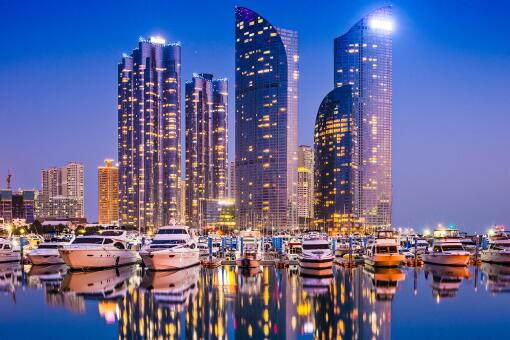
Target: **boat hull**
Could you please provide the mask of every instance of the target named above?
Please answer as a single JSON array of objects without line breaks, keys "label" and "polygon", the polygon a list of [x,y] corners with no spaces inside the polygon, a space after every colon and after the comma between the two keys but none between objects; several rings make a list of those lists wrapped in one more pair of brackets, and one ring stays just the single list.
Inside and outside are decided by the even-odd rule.
[{"label": "boat hull", "polygon": [[19,252],[7,251],[0,251],[0,263],[13,262],[22,260],[21,259],[21,255]]},{"label": "boat hull", "polygon": [[134,264],[139,261],[139,257],[136,251],[123,249],[115,250],[75,249],[70,250],[64,249],[60,249],[59,252],[63,260],[71,269],[80,270],[85,270],[107,268],[122,266],[130,264]]},{"label": "boat hull", "polygon": [[140,255],[145,266],[147,266],[150,270],[159,271],[174,270],[192,267],[200,263],[199,250],[187,252],[176,252],[165,250],[160,250],[158,251],[141,252]]},{"label": "boat hull", "polygon": [[496,252],[492,251],[482,251],[480,257],[483,262],[495,263],[506,264],[510,264],[510,251],[500,251]]},{"label": "boat hull", "polygon": [[396,267],[400,266],[403,261],[405,260],[405,256],[400,254],[378,254],[368,257],[369,256],[365,257],[365,263],[371,266],[376,267]]},{"label": "boat hull", "polygon": [[431,254],[426,254],[422,255],[422,260],[426,263],[441,265],[454,266],[467,266],[469,263],[470,256],[468,253],[464,254],[437,254],[433,253]]},{"label": "boat hull", "polygon": [[299,257],[299,264],[301,268],[314,269],[318,270],[323,269],[328,269],[332,268],[334,259],[332,256],[328,256],[323,258]]},{"label": "boat hull", "polygon": [[58,251],[59,250],[55,250],[51,252],[43,253],[35,251],[30,252],[27,256],[31,263],[35,265],[44,265],[59,264],[63,264],[64,262]]}]

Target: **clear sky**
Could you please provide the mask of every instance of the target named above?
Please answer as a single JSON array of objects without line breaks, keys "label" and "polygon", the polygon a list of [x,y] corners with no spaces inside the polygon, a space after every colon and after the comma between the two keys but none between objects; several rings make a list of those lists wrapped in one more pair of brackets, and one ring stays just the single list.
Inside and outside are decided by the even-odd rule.
[{"label": "clear sky", "polygon": [[0,51],[0,125],[3,144],[0,150],[0,187],[5,187],[6,170],[13,172],[13,187],[40,188],[40,169],[76,160],[85,163],[86,182],[85,209],[90,221],[97,219],[97,168],[105,158],[117,158],[117,64],[123,52],[131,53],[140,36],[162,35],[169,41],[182,41],[182,83],[191,78],[193,72],[206,72],[230,79],[230,158],[233,159],[234,121],[234,8],[236,4],[253,9],[276,26],[298,30],[300,35],[300,88],[299,143],[313,143],[313,126],[317,109],[323,97],[333,86],[333,39],[345,32],[366,13],[378,7],[390,4],[394,6],[396,29],[394,37],[394,150],[394,221],[397,226],[413,225],[421,228],[441,222],[457,224],[469,231],[483,231],[496,222],[510,226],[510,30],[508,23],[510,2],[422,0],[372,1],[172,1],[32,1],[0,1],[2,44]]}]

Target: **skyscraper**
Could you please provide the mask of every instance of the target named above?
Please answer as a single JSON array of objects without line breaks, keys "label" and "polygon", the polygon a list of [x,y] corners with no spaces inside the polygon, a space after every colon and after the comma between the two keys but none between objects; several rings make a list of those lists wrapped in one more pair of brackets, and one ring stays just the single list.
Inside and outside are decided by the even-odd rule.
[{"label": "skyscraper", "polygon": [[39,217],[44,218],[84,218],[84,168],[83,164],[75,162],[70,162],[62,167],[54,167],[41,170],[41,192],[39,196]]},{"label": "skyscraper", "polygon": [[316,226],[333,234],[349,232],[349,227],[360,227],[359,200],[359,188],[357,123],[351,85],[346,85],[331,91],[323,100],[318,111],[315,126],[314,140],[315,146],[315,163],[314,170],[315,192],[315,202],[314,213]]},{"label": "skyscraper", "polygon": [[300,145],[298,149],[298,179],[297,190],[298,194],[297,198],[298,216],[298,220],[300,228],[304,228],[309,227],[313,219],[314,215],[313,211],[314,181],[313,182],[314,156],[313,147],[306,145]]},{"label": "skyscraper", "polygon": [[[388,6],[377,9],[361,19],[345,34],[335,39],[334,44],[334,86],[341,88],[350,85],[354,106],[352,114],[348,117],[348,93],[332,92],[325,98],[317,115],[326,115],[327,107],[335,111],[339,106],[342,117],[337,117],[343,125],[338,133],[347,133],[341,139],[350,138],[351,142],[345,140],[345,145],[338,140],[333,143],[346,153],[351,151],[352,155],[340,153],[339,158],[345,157],[352,161],[349,170],[345,170],[346,163],[340,164],[344,171],[348,171],[353,173],[350,183],[351,189],[337,191],[337,195],[354,195],[350,198],[341,198],[342,203],[337,208],[337,213],[347,216],[358,216],[360,223],[369,228],[380,226],[387,226],[391,224],[392,197],[392,61],[392,31],[393,27],[392,8]],[[338,178],[349,176],[336,169]],[[353,202],[350,208],[348,202]]]},{"label": "skyscraper", "polygon": [[234,199],[235,202],[236,196],[236,188],[235,169],[235,161],[231,161],[230,163],[229,174],[229,184],[230,198]]},{"label": "skyscraper", "polygon": [[193,227],[198,227],[201,213],[200,209],[202,200],[211,199],[221,199],[227,196],[228,169],[227,146],[227,114],[228,86],[226,78],[213,80],[212,74],[195,74],[192,80],[186,83],[185,87],[186,113],[186,206],[186,222]]},{"label": "skyscraper", "polygon": [[181,49],[179,43],[168,44],[161,37],[152,37],[148,40],[141,38],[138,46],[130,56],[124,55],[118,66],[118,142],[120,222],[125,225],[131,225],[148,229],[166,224],[172,220],[181,221],[180,206],[181,172],[180,155],[181,151],[180,134],[180,120],[181,66],[180,59]]},{"label": "skyscraper", "polygon": [[240,228],[251,227],[283,229],[297,228],[297,138],[299,57],[298,52],[298,32],[275,27],[263,17],[247,8],[236,7],[236,46],[235,50],[236,86],[236,140],[235,173],[237,194],[236,201],[236,213],[237,224]]},{"label": "skyscraper", "polygon": [[98,220],[100,224],[110,224],[115,221],[118,221],[119,217],[119,206],[118,183],[118,167],[113,165],[113,160],[104,160],[104,166],[98,167]]}]

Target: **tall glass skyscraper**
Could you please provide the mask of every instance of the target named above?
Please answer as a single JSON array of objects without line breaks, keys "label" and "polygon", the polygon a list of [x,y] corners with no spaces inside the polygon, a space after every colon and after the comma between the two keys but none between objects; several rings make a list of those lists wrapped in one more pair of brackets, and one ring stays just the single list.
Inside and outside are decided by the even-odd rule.
[{"label": "tall glass skyscraper", "polygon": [[253,227],[269,229],[292,229],[297,227],[297,138],[299,58],[298,51],[298,32],[275,27],[264,18],[252,10],[236,6],[236,46],[235,50],[236,84],[236,150],[235,163],[237,224],[240,228]]},{"label": "tall glass skyscraper", "polygon": [[193,227],[201,226],[202,207],[201,203],[208,199],[219,199],[226,198],[228,189],[227,183],[228,179],[227,134],[228,83],[226,79],[214,79],[212,74],[195,74],[192,80],[186,83],[185,87],[186,115],[186,161],[186,222]]},{"label": "tall glass skyscraper", "polygon": [[359,228],[360,217],[359,212],[359,189],[357,120],[351,85],[346,85],[331,91],[323,100],[319,108],[316,120],[314,137],[315,149],[315,165],[314,169],[315,189],[315,224],[322,229],[332,234],[347,233],[354,223]]},{"label": "tall glass skyscraper", "polygon": [[352,212],[359,213],[362,222],[366,227],[385,226],[391,225],[392,199],[392,33],[393,27],[392,8],[388,6],[373,11],[359,21],[345,34],[335,39],[334,44],[334,83],[335,87],[351,86],[355,104],[353,115],[357,131],[357,153],[353,162],[357,167],[359,175],[359,183],[355,189],[356,195],[353,209],[360,209]]},{"label": "tall glass skyscraper", "polygon": [[119,204],[120,222],[124,225],[131,225],[147,229],[167,224],[172,220],[181,221],[180,204],[181,171],[180,156],[181,150],[180,135],[181,49],[179,44],[167,44],[162,38],[153,37],[148,40],[141,38],[138,46],[130,56],[124,55],[118,67],[118,147],[119,169]]}]

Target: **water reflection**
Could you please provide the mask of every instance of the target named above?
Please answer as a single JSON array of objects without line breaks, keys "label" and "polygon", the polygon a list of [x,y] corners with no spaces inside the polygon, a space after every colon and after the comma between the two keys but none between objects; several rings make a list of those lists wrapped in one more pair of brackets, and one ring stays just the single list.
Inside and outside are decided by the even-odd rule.
[{"label": "water reflection", "polygon": [[445,298],[452,298],[456,296],[461,284],[464,279],[468,279],[472,276],[467,267],[457,267],[437,265],[432,265],[426,264],[424,268],[425,272],[425,277],[432,276],[432,294],[436,299],[437,302]]},{"label": "water reflection", "polygon": [[[133,266],[90,272],[68,272],[64,265],[22,267],[18,264],[0,264],[0,305],[17,306],[17,298],[30,291],[40,292],[45,298],[38,300],[32,298],[31,304],[42,303],[49,308],[64,308],[77,318],[93,315],[99,316],[102,324],[112,324],[121,339],[178,337],[183,338],[222,338],[226,339],[267,338],[304,339],[367,338],[389,339],[396,330],[398,334],[403,325],[394,321],[396,311],[420,300],[420,308],[445,298],[451,301],[466,298],[466,293],[472,299],[480,294],[476,289],[478,274],[486,292],[496,294],[510,291],[510,267],[483,263],[479,268],[448,267],[428,265],[422,268],[400,268],[380,269],[366,266],[352,269],[336,268],[328,275],[317,277],[301,274],[296,268],[282,269],[263,267],[247,270],[239,270],[234,266],[225,266],[210,270],[196,267],[170,272],[152,272]],[[433,296],[420,294],[424,289]],[[459,296],[460,289],[466,292]]]},{"label": "water reflection", "polygon": [[484,275],[483,280],[487,289],[493,294],[508,293],[510,292],[510,266],[506,265],[494,264],[482,263],[480,270],[481,269]]}]

